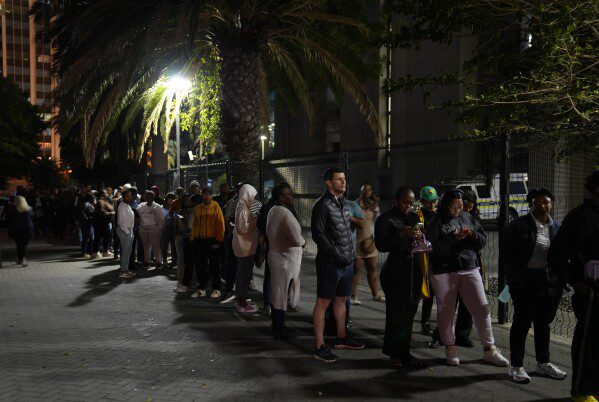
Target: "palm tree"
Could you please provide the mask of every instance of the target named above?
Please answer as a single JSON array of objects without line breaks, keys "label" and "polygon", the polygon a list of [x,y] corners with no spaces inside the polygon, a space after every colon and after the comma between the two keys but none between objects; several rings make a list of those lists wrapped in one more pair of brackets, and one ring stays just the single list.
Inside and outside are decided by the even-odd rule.
[{"label": "palm tree", "polygon": [[163,77],[179,72],[192,76],[208,55],[215,54],[219,67],[220,91],[220,139],[231,160],[248,161],[258,159],[259,139],[268,121],[268,93],[273,90],[293,112],[303,108],[312,127],[317,115],[312,97],[315,88],[330,87],[339,97],[348,92],[366,118],[375,135],[379,135],[378,111],[366,95],[362,80],[379,62],[369,63],[365,49],[369,30],[358,16],[360,7],[348,0],[130,0],[57,0],[50,2],[39,0],[34,11],[38,17],[51,21],[48,33],[55,51],[55,71],[61,80],[56,92],[56,102],[60,109],[55,122],[61,132],[72,132],[74,127],[82,146],[87,163],[93,165],[96,147],[122,122],[121,114],[135,109],[134,104]]}]

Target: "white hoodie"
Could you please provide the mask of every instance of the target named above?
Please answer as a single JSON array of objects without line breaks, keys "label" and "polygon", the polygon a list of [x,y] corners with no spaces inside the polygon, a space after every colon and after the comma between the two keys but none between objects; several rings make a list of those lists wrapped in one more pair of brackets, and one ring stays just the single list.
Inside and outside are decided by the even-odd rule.
[{"label": "white hoodie", "polygon": [[252,202],[257,195],[257,191],[253,186],[246,184],[241,187],[239,191],[239,199],[235,211],[235,227],[233,231],[232,247],[236,257],[248,257],[254,255],[257,249],[258,241],[256,223],[256,219],[251,213],[251,208]]}]

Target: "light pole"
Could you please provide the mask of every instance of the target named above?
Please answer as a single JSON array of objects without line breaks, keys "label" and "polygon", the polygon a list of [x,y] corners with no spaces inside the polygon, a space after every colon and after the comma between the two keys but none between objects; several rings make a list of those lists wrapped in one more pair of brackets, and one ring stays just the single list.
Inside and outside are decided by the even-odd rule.
[{"label": "light pole", "polygon": [[265,148],[265,144],[267,140],[267,136],[266,135],[262,135],[260,136],[261,146],[261,155],[259,169],[259,178],[260,196],[262,201],[265,202],[264,191],[264,170]]},{"label": "light pole", "polygon": [[[191,81],[178,75],[173,77],[168,81],[167,86],[172,93],[173,99],[176,101],[178,94],[181,101],[187,94],[192,85]],[[179,110],[176,110],[176,117],[175,125],[176,131],[176,151],[177,187],[181,187],[181,155],[180,132],[180,117]]]}]

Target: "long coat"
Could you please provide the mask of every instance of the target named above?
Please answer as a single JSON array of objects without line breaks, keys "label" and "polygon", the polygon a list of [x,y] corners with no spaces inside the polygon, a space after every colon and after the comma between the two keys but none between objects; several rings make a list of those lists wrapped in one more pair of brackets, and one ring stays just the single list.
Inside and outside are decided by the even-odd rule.
[{"label": "long coat", "polygon": [[266,233],[269,240],[269,249],[268,258],[271,276],[271,288],[272,290],[271,301],[273,308],[281,310],[286,310],[288,297],[289,285],[293,281],[294,296],[293,305],[297,305],[299,301],[300,291],[300,280],[299,276],[300,272],[302,256],[302,246],[306,243],[301,234],[301,226],[290,210],[282,206],[275,205],[268,213],[266,228]]}]

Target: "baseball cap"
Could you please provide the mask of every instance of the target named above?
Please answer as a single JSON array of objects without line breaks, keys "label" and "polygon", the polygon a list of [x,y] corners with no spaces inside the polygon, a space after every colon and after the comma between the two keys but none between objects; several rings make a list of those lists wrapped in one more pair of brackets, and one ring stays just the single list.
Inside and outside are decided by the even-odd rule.
[{"label": "baseball cap", "polygon": [[195,186],[200,187],[200,185],[198,181],[196,180],[192,180],[190,184],[190,188],[191,187]]},{"label": "baseball cap", "polygon": [[439,200],[439,197],[434,187],[430,186],[425,186],[427,187],[422,188],[420,192],[420,199],[422,199],[430,202]]},{"label": "baseball cap", "polygon": [[204,187],[202,190],[202,194],[208,194],[213,195],[213,191],[211,187]]}]

